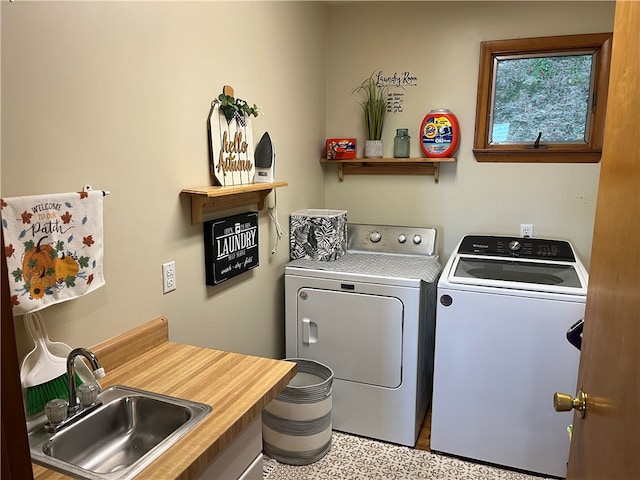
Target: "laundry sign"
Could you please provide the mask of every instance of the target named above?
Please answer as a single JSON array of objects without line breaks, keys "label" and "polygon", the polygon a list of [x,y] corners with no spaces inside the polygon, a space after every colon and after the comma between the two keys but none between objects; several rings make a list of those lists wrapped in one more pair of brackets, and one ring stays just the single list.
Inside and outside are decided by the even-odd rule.
[{"label": "laundry sign", "polygon": [[258,212],[248,212],[242,214],[215,220],[204,222],[206,285],[216,285],[259,266],[258,247]]},{"label": "laundry sign", "polygon": [[387,97],[387,113],[395,114],[404,112],[403,107],[406,87],[418,87],[418,78],[417,74],[407,70],[399,72],[395,71],[391,73],[386,72],[381,69],[375,73],[375,78],[376,82],[379,87],[386,87],[401,88],[402,92],[393,90],[388,92]]}]

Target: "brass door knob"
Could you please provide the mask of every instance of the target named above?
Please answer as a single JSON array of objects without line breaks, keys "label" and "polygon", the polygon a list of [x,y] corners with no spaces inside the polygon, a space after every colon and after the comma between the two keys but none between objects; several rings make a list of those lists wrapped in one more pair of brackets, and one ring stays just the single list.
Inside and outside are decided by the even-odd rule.
[{"label": "brass door knob", "polygon": [[553,403],[555,411],[560,412],[569,411],[573,409],[577,411],[580,418],[584,418],[587,406],[587,394],[581,390],[580,390],[575,398],[570,395],[565,393],[557,392],[554,394]]}]

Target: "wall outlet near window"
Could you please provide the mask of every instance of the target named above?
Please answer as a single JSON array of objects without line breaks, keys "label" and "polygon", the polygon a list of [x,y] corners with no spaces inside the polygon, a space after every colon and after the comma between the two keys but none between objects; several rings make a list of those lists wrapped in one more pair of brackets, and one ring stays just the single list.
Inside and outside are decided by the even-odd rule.
[{"label": "wall outlet near window", "polygon": [[520,236],[524,238],[534,237],[533,236],[534,227],[533,224],[521,224],[520,227]]},{"label": "wall outlet near window", "polygon": [[165,294],[170,292],[176,289],[175,261],[171,261],[162,265],[163,281],[163,293]]}]

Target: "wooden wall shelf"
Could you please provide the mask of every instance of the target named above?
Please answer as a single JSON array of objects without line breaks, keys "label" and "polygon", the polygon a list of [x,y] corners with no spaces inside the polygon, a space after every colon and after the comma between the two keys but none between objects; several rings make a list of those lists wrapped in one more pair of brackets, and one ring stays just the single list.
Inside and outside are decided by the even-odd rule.
[{"label": "wooden wall shelf", "polygon": [[187,195],[191,197],[191,221],[192,225],[196,225],[202,222],[202,215],[206,213],[210,213],[246,205],[257,204],[259,211],[263,209],[266,196],[275,188],[284,187],[288,185],[286,182],[275,182],[271,183],[259,183],[243,185],[229,186],[212,186],[188,188],[181,191],[181,195]]},{"label": "wooden wall shelf", "polygon": [[319,162],[329,164],[337,164],[339,180],[344,181],[344,174],[367,174],[390,175],[396,174],[409,175],[433,175],[436,184],[439,180],[439,165],[443,162],[455,162],[456,158],[366,158],[343,160],[337,160],[322,158]]}]

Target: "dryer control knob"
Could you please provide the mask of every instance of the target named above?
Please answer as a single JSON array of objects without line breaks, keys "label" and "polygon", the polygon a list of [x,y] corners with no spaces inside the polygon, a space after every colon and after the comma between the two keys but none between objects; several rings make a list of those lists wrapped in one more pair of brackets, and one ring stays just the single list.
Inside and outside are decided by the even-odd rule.
[{"label": "dryer control knob", "polygon": [[510,250],[515,252],[516,251],[520,250],[521,246],[520,242],[513,240],[508,245]]},{"label": "dryer control knob", "polygon": [[369,240],[370,238],[371,242],[376,243],[380,241],[382,237],[382,236],[379,231],[374,231],[369,234]]},{"label": "dryer control knob", "polygon": [[406,242],[407,238],[405,234],[400,234],[398,237],[398,242],[402,244],[404,244]]},{"label": "dryer control knob", "polygon": [[413,242],[414,244],[419,245],[422,241],[422,240],[421,236],[416,234],[416,235],[413,236]]}]

